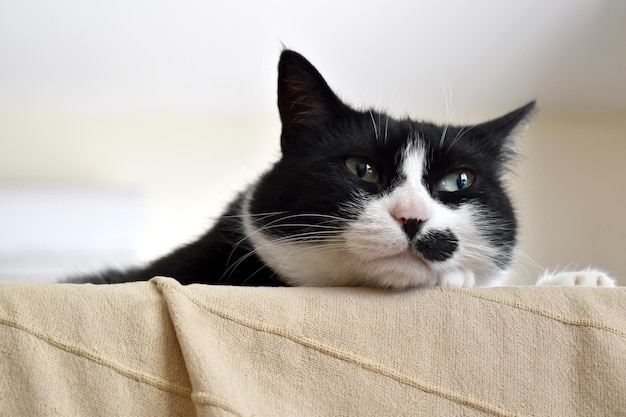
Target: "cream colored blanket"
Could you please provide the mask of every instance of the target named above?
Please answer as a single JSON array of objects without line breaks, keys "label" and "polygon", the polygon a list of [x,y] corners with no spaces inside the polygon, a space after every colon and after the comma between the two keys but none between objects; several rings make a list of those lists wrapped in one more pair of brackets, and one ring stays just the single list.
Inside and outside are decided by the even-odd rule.
[{"label": "cream colored blanket", "polygon": [[358,288],[247,288],[192,285],[182,286],[172,279],[157,278],[149,282],[103,286],[58,284],[0,284],[0,415],[13,416],[375,416],[597,416],[626,415],[626,289],[552,288],[437,289],[397,292]]}]

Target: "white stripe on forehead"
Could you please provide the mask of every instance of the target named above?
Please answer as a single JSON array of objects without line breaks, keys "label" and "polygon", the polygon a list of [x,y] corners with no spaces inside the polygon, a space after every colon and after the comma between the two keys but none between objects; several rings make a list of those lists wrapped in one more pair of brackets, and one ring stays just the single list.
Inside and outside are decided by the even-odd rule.
[{"label": "white stripe on forehead", "polygon": [[405,149],[402,152],[401,167],[401,171],[404,177],[402,182],[406,182],[411,186],[416,186],[422,183],[422,179],[424,175],[425,163],[425,149],[424,144],[417,140],[414,140],[409,142]]}]

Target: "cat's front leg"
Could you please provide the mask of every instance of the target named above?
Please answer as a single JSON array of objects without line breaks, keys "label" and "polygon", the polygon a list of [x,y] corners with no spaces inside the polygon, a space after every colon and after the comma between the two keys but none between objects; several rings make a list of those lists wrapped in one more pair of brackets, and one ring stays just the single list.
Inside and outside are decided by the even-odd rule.
[{"label": "cat's front leg", "polygon": [[571,271],[552,273],[546,272],[539,278],[536,284],[538,286],[573,286],[596,287],[615,287],[616,285],[615,280],[603,272],[592,269],[587,269],[579,271]]}]

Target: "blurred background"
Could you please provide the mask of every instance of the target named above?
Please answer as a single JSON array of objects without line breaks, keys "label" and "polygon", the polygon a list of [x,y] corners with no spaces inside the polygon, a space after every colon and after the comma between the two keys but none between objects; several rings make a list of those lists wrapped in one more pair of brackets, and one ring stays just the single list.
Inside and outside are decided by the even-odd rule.
[{"label": "blurred background", "polygon": [[303,53],[320,70],[334,90],[350,104],[383,108],[392,114],[443,122],[470,123],[500,115],[536,98],[540,108],[519,143],[524,155],[510,181],[521,223],[521,242],[517,281],[531,283],[544,268],[579,268],[594,265],[613,274],[626,285],[626,193],[620,184],[626,160],[626,2],[619,0],[530,0],[522,2],[492,0],[296,2],[290,1],[110,0],[106,1],[58,0],[3,0],[0,4],[0,280],[49,281],[109,265],[122,266],[146,261],[204,233],[232,196],[278,158],[280,125],[276,106],[276,64],[283,45]]}]

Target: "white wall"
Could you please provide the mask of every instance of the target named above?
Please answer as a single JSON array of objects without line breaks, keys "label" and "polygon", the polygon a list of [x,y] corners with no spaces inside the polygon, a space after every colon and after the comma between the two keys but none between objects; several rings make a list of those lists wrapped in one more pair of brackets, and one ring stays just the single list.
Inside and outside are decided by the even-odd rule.
[{"label": "white wall", "polygon": [[248,116],[212,118],[204,116],[174,115],[131,116],[38,115],[34,116],[0,116],[0,184],[11,187],[20,186],[63,188],[70,186],[134,190],[141,195],[145,208],[145,219],[138,242],[138,258],[146,260],[192,238],[208,227],[214,218],[238,191],[279,157],[279,131],[278,117],[261,118]]},{"label": "white wall", "polygon": [[[521,141],[524,157],[511,184],[516,197],[521,224],[521,250],[542,266],[549,268],[583,267],[594,265],[603,268],[620,278],[621,284],[626,284],[626,258],[623,253],[626,246],[626,196],[622,181],[626,164],[626,112],[595,114],[548,114],[539,112],[534,123]],[[524,266],[531,272],[535,271],[528,261]]]}]

